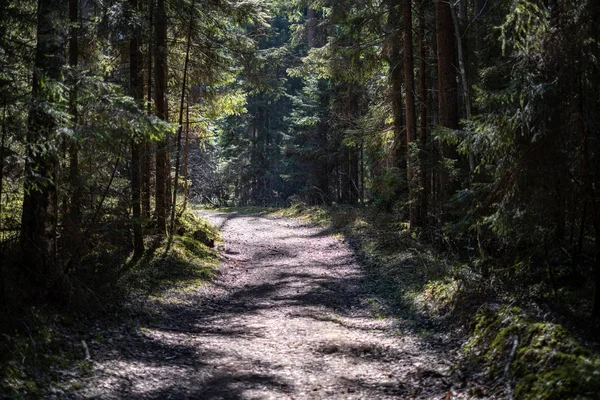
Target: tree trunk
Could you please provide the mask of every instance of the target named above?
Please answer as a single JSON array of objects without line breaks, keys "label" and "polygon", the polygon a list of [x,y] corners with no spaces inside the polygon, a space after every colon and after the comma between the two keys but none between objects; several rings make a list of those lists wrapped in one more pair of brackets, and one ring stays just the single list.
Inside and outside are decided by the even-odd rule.
[{"label": "tree trunk", "polygon": [[318,204],[330,204],[329,181],[328,151],[327,128],[326,124],[320,124],[317,133],[317,141],[320,148],[316,162],[317,170],[313,173],[315,174],[319,193],[318,196]]},{"label": "tree trunk", "polygon": [[28,121],[24,192],[22,222],[21,249],[27,282],[38,295],[42,298],[49,294],[60,296],[64,295],[64,275],[62,267],[56,260],[57,198],[56,180],[58,169],[58,155],[55,151],[58,125],[48,105],[60,101],[54,89],[61,82],[66,50],[66,27],[69,5],[69,0],[38,0],[37,42],[33,72],[32,99]]},{"label": "tree trunk", "polygon": [[350,147],[349,150],[349,158],[350,178],[350,200],[351,204],[356,204],[360,198],[359,179],[359,153],[357,147]]},{"label": "tree trunk", "polygon": [[404,28],[403,32],[404,52],[404,76],[406,103],[406,131],[407,153],[406,157],[407,163],[407,179],[409,190],[409,222],[411,227],[414,227],[417,222],[418,216],[418,206],[416,192],[417,181],[415,182],[414,166],[411,157],[411,147],[416,139],[416,116],[414,94],[415,87],[414,82],[413,38],[412,31],[413,27],[412,20],[412,0],[404,0],[403,7],[403,16]]},{"label": "tree trunk", "polygon": [[[586,185],[588,189],[589,202],[591,207],[595,238],[596,252],[594,271],[594,276],[595,282],[592,317],[597,321],[600,321],[600,211],[598,208],[598,201],[596,192],[598,185],[597,177],[592,177],[590,153],[588,141],[589,132],[582,130],[584,143],[585,171],[587,180]],[[600,2],[590,0],[589,4],[591,19],[591,36],[594,40],[593,43],[593,55],[597,61],[600,57]],[[590,94],[591,103],[587,108],[591,114],[595,112],[600,108],[600,100],[596,92]],[[592,82],[597,85],[600,80],[600,68],[597,63],[592,66]],[[591,115],[587,118],[591,119],[595,116]],[[585,127],[582,120],[582,127]]]},{"label": "tree trunk", "polygon": [[[151,214],[151,207],[150,203],[151,193],[151,180],[152,174],[151,167],[152,161],[153,147],[151,143],[146,141],[143,146],[142,169],[142,215],[146,218],[150,218]],[[152,45],[153,39],[151,36],[148,41],[147,50],[147,106],[148,114],[152,114],[152,64],[153,56]],[[155,1],[151,0],[148,5],[148,26],[152,27],[153,22],[154,2]]]},{"label": "tree trunk", "polygon": [[365,206],[365,197],[366,193],[365,186],[365,175],[364,154],[364,141],[361,142],[360,155],[360,160],[361,164],[360,167],[361,177],[360,175],[361,183],[361,190],[360,194],[361,198],[361,204]]},{"label": "tree trunk", "polygon": [[391,0],[389,4],[389,24],[392,31],[390,40],[391,40],[389,61],[390,67],[391,99],[394,131],[394,143],[395,147],[393,163],[402,171],[404,168],[403,160],[406,155],[406,138],[403,133],[404,126],[403,115],[403,110],[402,87],[403,82],[402,59],[400,52],[401,48],[401,39],[399,35],[399,24],[400,16],[399,9],[401,6],[401,0]]},{"label": "tree trunk", "polygon": [[[131,178],[133,223],[134,255],[134,259],[141,257],[144,252],[144,246],[142,226],[141,197],[141,150],[142,146],[139,140],[134,138],[131,144]],[[139,29],[135,24],[134,13],[138,11],[138,0],[130,0],[131,26],[132,32],[130,42],[130,91],[133,98],[140,103],[143,101],[143,89],[142,84],[143,78],[141,72],[141,54]]]},{"label": "tree trunk", "polygon": [[[166,95],[167,73],[167,20],[165,10],[165,0],[157,0],[156,31],[155,84],[155,98],[156,110],[158,117],[166,121],[168,120],[168,111]],[[167,212],[167,176],[169,169],[167,164],[168,146],[168,140],[165,138],[156,145],[156,183],[155,206],[155,212],[157,220],[157,228],[160,233],[166,232]]]},{"label": "tree trunk", "polygon": [[427,79],[425,41],[425,0],[421,0],[420,4],[419,15],[418,37],[419,45],[419,111],[420,117],[419,138],[420,142],[419,161],[420,165],[419,184],[420,188],[419,197],[419,218],[422,223],[426,219],[429,193],[429,186],[427,174],[427,162],[426,158],[427,136]]},{"label": "tree trunk", "polygon": [[184,166],[184,178],[183,209],[185,210],[187,206],[188,196],[188,189],[189,183],[188,185],[189,175],[189,149],[190,133],[190,129],[189,110],[190,112],[189,95],[187,99],[186,116],[186,127],[185,148],[184,153],[185,151]]},{"label": "tree trunk", "polygon": [[6,116],[7,104],[4,104],[3,110],[2,125],[1,135],[0,142],[0,230],[3,226],[2,213],[2,205],[3,207],[2,200],[3,189],[4,169],[4,151],[6,143],[7,130],[6,123]]},{"label": "tree trunk", "polygon": [[455,58],[455,40],[452,15],[449,3],[442,0],[436,1],[436,21],[437,43],[438,69],[438,91],[439,113],[439,125],[452,129],[458,129],[457,89],[456,68],[454,64]]},{"label": "tree trunk", "polygon": [[152,170],[151,172],[153,148],[151,142],[146,142],[143,146],[142,163],[141,167],[142,173],[142,214],[145,219],[150,218],[151,214],[151,207],[150,203],[151,193],[151,184]]},{"label": "tree trunk", "polygon": [[[450,9],[453,21],[455,37],[456,39],[458,59],[461,82],[462,97],[465,104],[466,119],[470,120],[472,116],[472,110],[470,94],[470,90],[467,73],[461,30],[459,18],[453,6],[450,4]],[[472,175],[475,170],[475,158],[473,153],[469,151],[469,165],[471,180],[473,179]]]},{"label": "tree trunk", "polygon": [[316,31],[316,25],[317,21],[315,9],[309,7],[307,11],[308,24],[307,39],[308,50],[315,47]]},{"label": "tree trunk", "polygon": [[[439,113],[439,124],[443,127],[451,129],[458,129],[457,86],[455,60],[455,39],[451,9],[449,2],[442,0],[436,0],[436,22],[437,44],[438,72],[438,91]],[[456,189],[455,183],[451,183],[449,175],[445,172],[442,176],[442,186],[443,194],[441,199],[443,203],[453,194]],[[444,144],[442,148],[444,157],[454,159],[458,158],[456,150],[452,145]]]},{"label": "tree trunk", "polygon": [[[79,166],[78,144],[76,139],[71,139],[69,149],[69,184],[71,192],[68,213],[65,219],[67,241],[69,245],[78,242],[81,231],[81,201],[82,193]],[[69,52],[69,65],[71,69],[71,73],[75,75],[78,64],[79,49],[78,48],[78,0],[69,0],[69,19],[70,25]],[[74,127],[77,123],[77,95],[76,78],[73,76],[69,101],[69,110]]]},{"label": "tree trunk", "polygon": [[[177,197],[179,174],[180,164],[181,142],[183,127],[183,122],[184,110],[187,87],[187,80],[191,43],[191,37],[193,25],[194,3],[192,1],[192,9],[190,14],[190,18],[187,39],[185,62],[184,63],[183,80],[181,90],[181,97],[179,113],[179,126],[177,135],[176,150],[175,178],[173,192],[173,199],[171,207],[170,236],[169,244],[173,238],[177,204]],[[168,251],[169,246],[167,246]]]}]

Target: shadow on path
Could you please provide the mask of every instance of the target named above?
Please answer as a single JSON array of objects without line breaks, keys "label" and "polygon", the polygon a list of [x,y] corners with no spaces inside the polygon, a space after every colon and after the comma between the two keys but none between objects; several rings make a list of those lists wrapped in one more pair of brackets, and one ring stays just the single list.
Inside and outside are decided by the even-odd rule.
[{"label": "shadow on path", "polygon": [[338,238],[290,220],[234,214],[214,213],[202,215],[220,228],[224,233],[226,261],[215,284],[192,293],[178,293],[155,302],[152,306],[161,319],[134,332],[126,329],[110,333],[104,341],[96,340],[90,344],[96,373],[75,396],[79,398],[196,399],[366,398],[371,399],[402,398],[443,398],[450,386],[446,356],[434,351],[414,335],[398,335],[395,320],[376,318],[370,307],[370,284],[349,247]]}]

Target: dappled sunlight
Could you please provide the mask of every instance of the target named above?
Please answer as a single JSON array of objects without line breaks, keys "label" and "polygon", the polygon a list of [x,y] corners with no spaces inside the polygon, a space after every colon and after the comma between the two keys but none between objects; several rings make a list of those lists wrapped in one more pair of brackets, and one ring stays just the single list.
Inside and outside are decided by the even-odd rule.
[{"label": "dappled sunlight", "polygon": [[[425,398],[445,396],[450,384],[446,353],[438,353],[415,336],[399,334],[395,320],[379,317],[372,312],[368,281],[349,247],[336,237],[291,221],[272,217],[204,213],[203,216],[222,228],[224,233],[222,272],[214,284],[178,295],[186,302],[155,302],[152,306],[155,314],[154,321],[138,328],[134,336],[116,335],[109,345],[92,342],[97,378],[94,385],[81,390],[86,396],[95,393],[100,397],[157,398],[169,395],[179,398],[233,399],[328,398],[395,398],[408,395]],[[114,354],[102,354],[109,347]]]}]

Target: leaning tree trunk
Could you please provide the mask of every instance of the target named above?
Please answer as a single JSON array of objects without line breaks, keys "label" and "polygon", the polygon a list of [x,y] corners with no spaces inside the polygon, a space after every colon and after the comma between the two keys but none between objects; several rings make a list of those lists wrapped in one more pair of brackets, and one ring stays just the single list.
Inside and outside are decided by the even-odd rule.
[{"label": "leaning tree trunk", "polygon": [[39,298],[51,294],[59,296],[63,295],[64,272],[56,257],[57,201],[57,188],[56,181],[58,168],[57,139],[58,124],[53,114],[54,105],[62,100],[55,87],[61,82],[66,53],[66,27],[69,5],[69,0],[38,0],[37,42],[33,72],[32,97],[28,125],[22,222],[21,247],[23,263],[26,274],[27,283],[33,290],[32,295],[37,293]]},{"label": "leaning tree trunk", "polygon": [[[165,9],[165,0],[157,0],[156,31],[155,85],[155,98],[156,110],[158,117],[164,120],[168,120],[168,111],[166,95],[167,73],[167,21]],[[156,145],[156,177],[155,212],[157,220],[157,230],[162,233],[166,232],[167,214],[167,176],[169,169],[167,164],[168,140],[165,138]]]},{"label": "leaning tree trunk", "polygon": [[181,143],[183,128],[183,121],[185,101],[187,89],[188,65],[189,65],[191,42],[191,37],[193,25],[193,20],[194,2],[192,2],[192,9],[190,14],[190,18],[187,37],[186,53],[184,65],[183,80],[181,90],[181,97],[179,113],[179,127],[177,135],[176,150],[175,178],[174,183],[172,206],[171,204],[170,235],[167,249],[168,251],[174,235],[174,228],[176,215],[179,174],[181,154]]}]

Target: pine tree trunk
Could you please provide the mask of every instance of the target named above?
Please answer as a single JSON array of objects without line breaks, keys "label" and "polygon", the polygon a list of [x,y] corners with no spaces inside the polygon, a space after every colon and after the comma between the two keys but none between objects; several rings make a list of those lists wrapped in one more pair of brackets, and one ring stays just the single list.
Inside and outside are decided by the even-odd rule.
[{"label": "pine tree trunk", "polygon": [[141,167],[142,173],[142,214],[145,219],[150,218],[151,214],[151,207],[150,203],[151,193],[151,178],[152,174],[151,167],[151,161],[153,152],[151,143],[147,142],[143,144],[142,163]]},{"label": "pine tree trunk", "polygon": [[[168,112],[166,95],[167,73],[167,21],[165,9],[165,0],[157,0],[156,31],[155,92],[155,98],[156,110],[158,117],[168,121]],[[157,228],[160,233],[166,232],[167,212],[167,181],[168,167],[167,163],[168,149],[168,140],[165,138],[156,145],[156,183],[155,206],[155,212],[157,220]]]},{"label": "pine tree trunk", "polygon": [[429,187],[426,155],[427,139],[427,73],[425,43],[425,0],[420,0],[419,19],[418,33],[419,49],[419,112],[420,116],[419,139],[419,161],[420,165],[419,184],[420,188],[419,197],[419,218],[421,222],[425,221],[427,215],[427,211],[429,192]]},{"label": "pine tree trunk", "polygon": [[[147,141],[143,144],[142,170],[142,215],[146,218],[150,218],[151,214],[151,206],[150,202],[151,194],[151,183],[152,171],[151,171],[153,148],[151,143]],[[148,114],[152,114],[152,109],[151,105],[152,101],[152,64],[153,56],[152,45],[153,39],[151,36],[148,41],[147,50],[147,102]],[[153,22],[154,2],[153,0],[148,2],[148,26],[152,27]]]},{"label": "pine tree trunk", "polygon": [[[467,120],[470,120],[472,116],[472,110],[470,94],[470,90],[467,72],[466,61],[466,56],[464,53],[464,47],[462,37],[462,30],[461,25],[462,23],[453,6],[451,4],[450,9],[453,21],[456,44],[461,82],[461,93],[465,106],[465,116]],[[475,170],[475,158],[473,153],[469,151],[469,165],[471,180],[473,179],[472,175]],[[464,9],[463,1],[461,1],[459,5]]]},{"label": "pine tree trunk", "polygon": [[341,155],[340,170],[340,202],[347,205],[350,201],[350,178],[349,176],[350,170],[349,166],[350,162],[349,150],[347,146],[343,146]]},{"label": "pine tree trunk", "polygon": [[[132,206],[133,220],[134,258],[138,258],[142,256],[144,252],[144,246],[142,224],[141,199],[141,151],[142,145],[137,139],[133,139],[131,145],[131,172]],[[130,41],[130,91],[134,99],[141,103],[143,99],[143,93],[141,67],[141,54],[139,29],[135,25],[135,21],[133,15],[138,10],[138,0],[130,0],[130,5],[132,35]]]},{"label": "pine tree trunk", "polygon": [[453,20],[449,3],[442,0],[436,1],[436,20],[437,42],[438,70],[438,90],[439,112],[439,124],[450,129],[458,129],[458,123],[457,90],[455,59],[455,46]]},{"label": "pine tree trunk", "polygon": [[[588,142],[589,132],[584,132],[584,146],[586,159],[585,162],[585,168],[588,182],[587,183],[589,194],[594,229],[596,252],[594,271],[594,276],[595,282],[592,317],[597,321],[600,321],[600,210],[598,204],[598,197],[596,192],[598,185],[598,180],[592,178],[590,154]],[[593,49],[593,54],[596,60],[600,59],[600,3],[596,1],[590,0],[589,4],[591,19],[591,36],[594,40]],[[590,97],[592,100],[589,109],[596,113],[600,108],[600,99],[596,93],[592,93]],[[597,86],[600,82],[600,68],[597,63],[592,66],[592,82]],[[588,118],[593,118],[593,115]]]},{"label": "pine tree trunk", "polygon": [[185,147],[184,154],[185,152],[184,161],[184,180],[183,207],[184,211],[187,208],[189,179],[189,152],[190,132],[190,128],[189,111],[190,113],[189,95],[187,100],[186,115],[186,128]]},{"label": "pine tree trunk", "polygon": [[[69,149],[69,184],[71,192],[68,213],[65,219],[67,242],[70,244],[77,243],[81,232],[81,202],[82,192],[79,165],[78,142],[71,138]],[[78,0],[69,0],[69,20],[70,24],[69,53],[69,65],[73,74],[78,66],[78,58],[79,54],[78,43]],[[72,79],[70,96],[69,101],[69,110],[74,125],[76,125],[78,117],[77,112],[77,96],[76,79]]]},{"label": "pine tree trunk", "polygon": [[414,80],[413,39],[412,31],[413,27],[412,20],[412,0],[404,0],[403,7],[403,16],[404,28],[403,32],[404,52],[404,76],[406,103],[406,131],[407,153],[406,157],[407,161],[407,180],[409,188],[409,222],[411,227],[414,227],[418,218],[417,185],[414,172],[414,166],[411,157],[411,147],[416,139],[416,116],[414,94],[415,89]]},{"label": "pine tree trunk", "polygon": [[[443,127],[451,129],[458,129],[458,120],[457,87],[455,59],[455,40],[452,15],[449,2],[443,0],[436,0],[436,23],[438,70],[438,91],[439,113],[439,124]],[[450,178],[447,173],[443,173],[441,179],[443,194],[441,200],[443,202],[447,201],[450,196],[454,193],[456,186],[454,182],[450,182]],[[452,159],[457,159],[457,153],[453,146],[445,143],[442,148],[444,157]]]},{"label": "pine tree trunk", "polygon": [[[66,27],[69,5],[69,0],[38,0],[37,40],[32,87],[32,99],[28,121],[24,192],[22,222],[21,249],[27,282],[41,299],[50,293],[57,296],[63,296],[64,272],[56,257],[56,238],[58,202],[56,180],[58,169],[58,154],[52,148],[56,148],[57,132],[57,122],[49,109],[52,103],[59,100],[54,90],[56,84],[61,83],[66,54]],[[45,144],[56,144],[46,149]]]},{"label": "pine tree trunk", "polygon": [[[179,114],[179,127],[177,135],[176,150],[175,176],[173,192],[173,199],[171,207],[170,234],[169,245],[174,235],[174,227],[176,215],[177,201],[177,196],[180,164],[181,152],[181,143],[183,127],[183,122],[186,93],[187,91],[187,85],[188,67],[190,58],[191,38],[193,24],[194,2],[192,2],[192,9],[190,14],[190,18],[187,39],[186,52],[184,66],[182,87],[181,88],[181,96]],[[169,246],[168,244],[167,249],[168,251]]]},{"label": "pine tree trunk", "polygon": [[400,26],[399,28],[401,0],[390,0],[389,7],[389,26],[392,31],[390,40],[391,40],[389,61],[390,67],[391,98],[394,133],[394,142],[395,148],[393,160],[394,165],[403,171],[405,167],[404,158],[407,152],[406,139],[404,132],[402,88],[403,82],[403,61],[400,53],[401,47]]},{"label": "pine tree trunk", "polygon": [[360,147],[360,199],[361,205],[365,205],[365,175],[364,154],[364,141],[362,141]]},{"label": "pine tree trunk", "polygon": [[2,200],[3,189],[4,177],[4,148],[5,150],[7,132],[6,117],[7,104],[4,104],[3,108],[2,121],[2,125],[0,141],[0,231],[3,226],[2,213],[2,209],[3,205]]},{"label": "pine tree trunk", "polygon": [[319,158],[316,163],[318,166],[318,171],[316,171],[319,193],[320,197],[319,202],[321,204],[330,204],[329,181],[328,149],[327,131],[327,127],[325,124],[321,124],[318,129],[317,136],[318,134],[318,143],[321,149],[319,156]]},{"label": "pine tree trunk", "polygon": [[317,22],[316,13],[314,9],[309,7],[307,11],[308,25],[307,40],[308,50],[315,47],[316,31],[316,26]]},{"label": "pine tree trunk", "polygon": [[356,204],[360,198],[359,181],[359,153],[356,147],[349,148],[349,153],[350,161],[349,159],[350,177],[350,204]]}]

